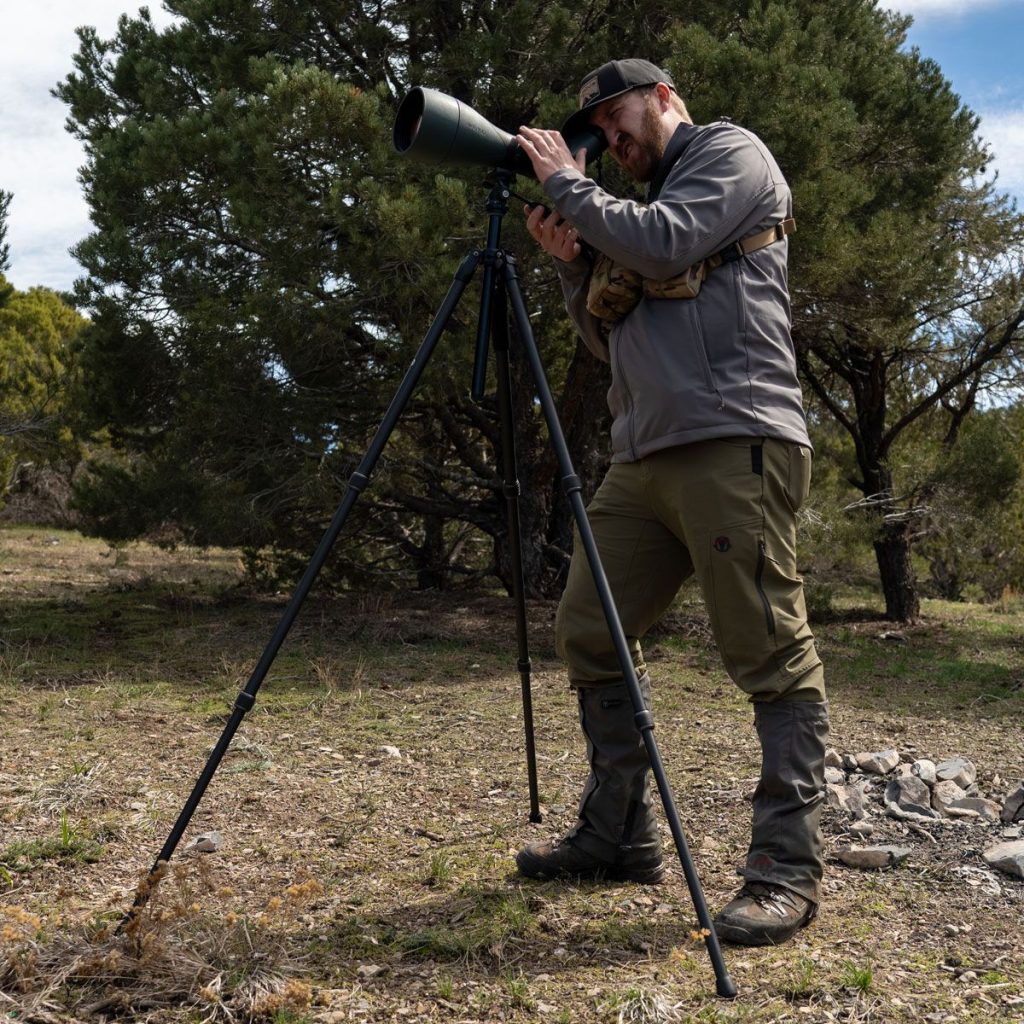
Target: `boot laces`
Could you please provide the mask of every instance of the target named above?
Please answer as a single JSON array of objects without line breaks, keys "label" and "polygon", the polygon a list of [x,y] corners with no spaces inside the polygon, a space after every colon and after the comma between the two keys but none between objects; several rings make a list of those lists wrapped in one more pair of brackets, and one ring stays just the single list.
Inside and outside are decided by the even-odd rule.
[{"label": "boot laces", "polygon": [[800,909],[794,894],[785,889],[765,883],[751,883],[744,887],[743,895],[753,900],[763,911],[783,917],[792,911],[796,911]]}]

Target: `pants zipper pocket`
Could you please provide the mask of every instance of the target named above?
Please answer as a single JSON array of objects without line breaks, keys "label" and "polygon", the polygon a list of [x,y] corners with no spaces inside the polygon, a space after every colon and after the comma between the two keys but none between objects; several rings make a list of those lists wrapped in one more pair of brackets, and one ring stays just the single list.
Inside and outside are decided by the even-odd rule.
[{"label": "pants zipper pocket", "polygon": [[773,610],[763,587],[763,573],[767,557],[765,543],[761,539],[758,544],[758,556],[755,574],[755,586],[760,597],[764,608],[768,634],[774,637],[776,630]]}]

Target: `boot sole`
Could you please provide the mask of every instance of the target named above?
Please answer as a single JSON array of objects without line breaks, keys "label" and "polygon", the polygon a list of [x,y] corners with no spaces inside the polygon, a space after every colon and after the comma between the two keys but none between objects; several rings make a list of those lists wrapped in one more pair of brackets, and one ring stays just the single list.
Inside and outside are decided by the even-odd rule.
[{"label": "boot sole", "polygon": [[515,857],[519,871],[528,877],[539,880],[554,880],[559,878],[578,880],[609,881],[624,881],[642,884],[657,884],[664,880],[666,870],[662,863],[648,867],[640,868],[617,865],[597,866],[585,869],[571,870],[559,866],[553,868],[541,858],[535,857],[525,850],[521,850]]}]

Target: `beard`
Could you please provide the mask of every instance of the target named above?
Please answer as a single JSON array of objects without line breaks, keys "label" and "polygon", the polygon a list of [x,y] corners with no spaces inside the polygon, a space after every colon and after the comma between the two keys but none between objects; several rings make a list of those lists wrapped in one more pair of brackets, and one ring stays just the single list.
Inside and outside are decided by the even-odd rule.
[{"label": "beard", "polygon": [[659,114],[654,102],[647,102],[644,107],[638,137],[629,136],[617,146],[613,155],[624,169],[638,182],[646,183],[652,181],[664,154],[665,146],[662,136],[662,128]]}]

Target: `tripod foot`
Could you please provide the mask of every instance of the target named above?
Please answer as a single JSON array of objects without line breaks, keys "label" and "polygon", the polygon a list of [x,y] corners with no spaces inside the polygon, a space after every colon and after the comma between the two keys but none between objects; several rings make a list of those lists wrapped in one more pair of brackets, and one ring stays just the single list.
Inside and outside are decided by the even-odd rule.
[{"label": "tripod foot", "polygon": [[727,999],[735,999],[737,995],[737,987],[729,975],[725,975],[717,978],[716,991],[718,996]]},{"label": "tripod foot", "polygon": [[530,823],[541,823],[543,820],[543,815],[538,811],[530,813],[529,818]]}]

